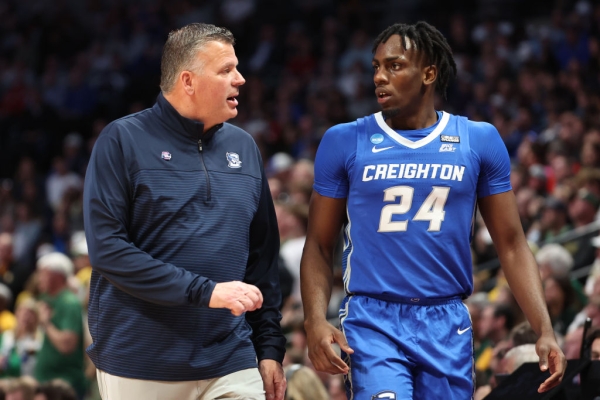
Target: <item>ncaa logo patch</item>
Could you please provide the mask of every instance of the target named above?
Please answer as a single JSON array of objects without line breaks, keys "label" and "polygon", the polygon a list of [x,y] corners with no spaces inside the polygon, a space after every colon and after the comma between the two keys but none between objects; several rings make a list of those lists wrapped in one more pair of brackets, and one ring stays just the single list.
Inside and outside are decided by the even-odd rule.
[{"label": "ncaa logo patch", "polygon": [[439,150],[439,152],[454,152],[456,149],[453,144],[442,144]]},{"label": "ncaa logo patch", "polygon": [[242,162],[241,162],[238,154],[233,152],[227,152],[226,154],[226,158],[228,162],[228,167],[231,168],[241,168],[241,166]]},{"label": "ncaa logo patch", "polygon": [[392,391],[383,391],[371,397],[371,400],[384,399],[391,400],[395,400],[396,398],[396,393]]},{"label": "ncaa logo patch", "polygon": [[167,151],[163,151],[161,154],[161,158],[167,161],[171,160],[171,153]]},{"label": "ncaa logo patch", "polygon": [[384,139],[384,136],[381,134],[375,134],[370,137],[370,139],[371,143],[376,144],[374,145],[382,143]]}]

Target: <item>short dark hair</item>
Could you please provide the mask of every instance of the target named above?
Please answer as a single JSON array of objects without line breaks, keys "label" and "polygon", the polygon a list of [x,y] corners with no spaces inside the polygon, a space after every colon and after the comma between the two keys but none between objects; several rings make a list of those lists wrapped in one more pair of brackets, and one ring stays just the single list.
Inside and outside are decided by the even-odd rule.
[{"label": "short dark hair", "polygon": [[403,49],[407,49],[406,39],[412,40],[419,51],[425,56],[428,63],[436,65],[438,72],[436,87],[443,96],[446,97],[446,92],[450,79],[456,75],[457,69],[451,48],[446,39],[441,32],[431,25],[424,21],[420,21],[413,25],[398,23],[390,26],[383,31],[379,35],[375,40],[372,52],[374,53],[379,45],[386,42],[392,35],[399,35],[402,39]]},{"label": "short dark hair", "polygon": [[36,389],[35,394],[44,394],[48,400],[76,400],[77,398],[76,393],[69,383],[61,379],[56,379],[42,384]]},{"label": "short dark hair", "polygon": [[536,344],[538,337],[528,321],[524,321],[514,326],[509,335],[510,339],[511,337],[513,348],[524,344]]},{"label": "short dark hair", "polygon": [[515,315],[512,309],[509,305],[503,304],[496,304],[494,307],[494,315],[493,313],[494,318],[498,318],[503,317],[505,318],[505,327],[510,331],[514,327],[515,321]]},{"label": "short dark hair", "polygon": [[191,23],[179,29],[170,32],[167,40],[164,46],[161,62],[161,77],[160,88],[165,93],[170,92],[174,86],[178,75],[182,70],[191,69],[193,66],[197,52],[209,42],[213,41],[217,41],[233,45],[235,42],[233,35],[228,29],[209,24],[201,23]]}]

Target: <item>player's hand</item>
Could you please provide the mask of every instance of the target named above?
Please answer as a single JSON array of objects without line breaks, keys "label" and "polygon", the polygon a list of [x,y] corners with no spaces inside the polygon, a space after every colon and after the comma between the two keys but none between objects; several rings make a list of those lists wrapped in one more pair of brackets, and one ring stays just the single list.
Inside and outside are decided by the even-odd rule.
[{"label": "player's hand", "polygon": [[555,387],[562,381],[567,366],[566,358],[556,341],[554,336],[551,332],[551,334],[542,335],[538,340],[536,344],[536,351],[539,357],[540,371],[550,371],[551,376],[547,379],[539,386],[538,391],[539,393],[545,392]]},{"label": "player's hand", "polygon": [[253,311],[260,308],[263,302],[263,297],[261,292],[256,286],[247,284],[239,281],[217,283],[213,291],[209,304],[209,308],[228,308],[234,316],[239,316],[246,312]]},{"label": "player's hand", "polygon": [[331,344],[336,343],[340,346],[341,350],[348,354],[354,353],[354,350],[350,348],[346,339],[343,333],[325,320],[321,321],[313,324],[309,323],[305,323],[305,327],[307,335],[308,351],[308,355],[313,365],[316,370],[332,374],[347,374],[349,370],[348,365],[337,355]]},{"label": "player's hand", "polygon": [[259,362],[259,371],[263,380],[264,389],[267,400],[283,400],[284,398],[287,385],[282,366],[280,363],[274,360],[264,359]]}]

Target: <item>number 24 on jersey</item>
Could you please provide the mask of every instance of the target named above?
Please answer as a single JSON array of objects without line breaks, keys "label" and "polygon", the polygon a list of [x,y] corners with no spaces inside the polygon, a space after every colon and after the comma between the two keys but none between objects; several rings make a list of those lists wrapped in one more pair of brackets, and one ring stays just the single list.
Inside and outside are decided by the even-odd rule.
[{"label": "number 24 on jersey", "polygon": [[[385,205],[381,211],[379,226],[378,232],[399,232],[407,230],[408,220],[400,221],[392,221],[393,216],[397,214],[404,214],[410,211],[413,202],[414,188],[409,186],[395,186],[384,190],[384,202],[394,202],[394,204]],[[450,187],[433,186],[432,190],[415,215],[412,221],[429,221],[428,231],[439,231],[445,215],[444,207],[450,191]],[[401,199],[396,203],[397,198]]]}]

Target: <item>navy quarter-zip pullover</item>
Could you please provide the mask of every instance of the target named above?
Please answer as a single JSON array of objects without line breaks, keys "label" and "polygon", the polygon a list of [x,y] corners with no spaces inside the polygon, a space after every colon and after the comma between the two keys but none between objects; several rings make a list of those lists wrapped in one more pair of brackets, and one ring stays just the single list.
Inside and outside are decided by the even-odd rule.
[{"label": "navy quarter-zip pullover", "polygon": [[[279,237],[274,208],[258,148],[248,133],[226,122],[203,133],[203,124],[182,117],[161,94],[153,107],[110,123],[100,135],[93,150],[85,178],[84,197],[84,222],[93,272],[91,281],[89,305],[89,326],[93,341],[87,352],[97,368],[113,375],[146,380],[181,381],[210,379],[257,366],[257,360],[270,359],[282,362],[285,350],[285,341],[280,328],[280,294],[277,263],[279,247]],[[227,309],[212,309],[207,306],[216,283],[236,280],[255,285],[261,290],[264,300],[261,309],[236,317]]]}]

